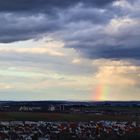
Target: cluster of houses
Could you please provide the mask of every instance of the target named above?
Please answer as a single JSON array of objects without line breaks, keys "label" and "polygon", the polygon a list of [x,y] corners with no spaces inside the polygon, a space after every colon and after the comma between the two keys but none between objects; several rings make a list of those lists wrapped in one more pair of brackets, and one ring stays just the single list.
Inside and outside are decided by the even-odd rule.
[{"label": "cluster of houses", "polygon": [[8,122],[4,121],[6,122],[0,122],[0,140],[68,140],[112,140],[116,138],[121,139],[121,138],[133,135],[135,137],[137,133],[137,136],[140,140],[140,123],[136,122],[127,122],[107,121],[100,121],[92,122],[94,121],[86,122],[50,122],[40,121],[36,122],[28,121],[12,121]]},{"label": "cluster of houses", "polygon": [[108,103],[109,104],[99,105],[101,106],[97,105],[96,106],[92,105],[86,106],[88,105],[84,105],[78,104],[80,105],[68,104],[56,104],[38,105],[27,104],[5,105],[0,105],[0,112],[46,112],[67,113],[86,113],[84,114],[90,113],[98,115],[108,114],[113,115],[134,115],[140,116],[140,109],[138,105],[136,106],[125,106],[127,107],[119,106],[112,106],[112,105]]},{"label": "cluster of houses", "polygon": [[17,105],[19,106],[0,106],[0,111],[2,112],[6,112],[10,111],[9,112],[14,111],[18,112],[16,111],[23,112],[59,112],[57,111],[61,112],[59,111],[64,111],[65,109],[64,105],[54,105],[42,106],[38,106],[24,105],[19,105],[21,106]]}]

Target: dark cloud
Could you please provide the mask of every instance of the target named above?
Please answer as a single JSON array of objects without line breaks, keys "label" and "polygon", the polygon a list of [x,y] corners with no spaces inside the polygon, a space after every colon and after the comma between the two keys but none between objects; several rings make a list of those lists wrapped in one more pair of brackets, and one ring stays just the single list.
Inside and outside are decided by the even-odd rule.
[{"label": "dark cloud", "polygon": [[[65,47],[74,48],[82,55],[91,59],[98,59],[102,58],[109,59],[140,59],[140,46],[139,42],[140,32],[137,26],[136,27],[135,29],[133,28],[128,32],[121,34],[120,31],[117,35],[117,33],[114,35],[108,35],[108,34],[104,32],[102,28],[99,30],[88,30],[88,32],[84,31],[73,36],[64,39],[69,43],[65,45],[67,46]],[[133,32],[136,31],[137,29],[137,32]],[[70,43],[73,42],[75,43]]]},{"label": "dark cloud", "polygon": [[[98,58],[119,59],[127,59],[131,58],[136,59],[140,59],[139,48],[140,29],[139,24],[140,26],[139,6],[138,8],[139,1],[137,0],[131,2],[131,0],[127,1],[113,0],[53,0],[0,0],[0,42],[7,43],[17,41],[32,39],[40,38],[44,36],[50,36],[55,39],[64,41],[65,47],[74,48],[80,53],[89,58],[94,59]],[[114,4],[114,2],[122,2],[120,5]]]},{"label": "dark cloud", "polygon": [[[89,19],[91,20],[84,20],[81,22],[70,24],[70,28],[69,31],[64,31],[66,32],[62,33],[62,38],[66,41],[66,45],[64,46],[76,49],[79,53],[91,59],[97,59],[101,58],[112,59],[135,59],[139,60],[140,58],[140,44],[139,40],[140,36],[140,16],[137,16],[140,12],[138,8],[138,0],[134,1],[136,2],[130,3],[126,1],[122,1],[120,2],[125,2],[117,6],[113,5],[106,8],[102,11],[99,10],[101,9],[97,9],[96,18],[93,18],[93,22],[91,19],[95,16],[92,15]],[[86,17],[83,17],[78,21],[80,21]],[[93,14],[94,13],[92,10],[91,14]],[[111,11],[114,10],[113,12]]]},{"label": "dark cloud", "polygon": [[[14,1],[8,0],[0,0],[0,42],[5,43],[24,40],[40,38],[41,37],[45,34],[45,36],[53,33],[60,30],[64,30],[65,26],[71,22],[78,22],[82,20],[91,20],[95,22],[95,23],[104,22],[105,18],[101,18],[102,15],[96,10],[87,11],[78,7],[75,12],[69,11],[69,9],[71,9],[75,7],[81,3],[83,8],[84,7],[88,7],[88,6],[97,8],[98,7],[103,7],[109,4],[115,0],[71,0],[39,0],[12,0]],[[68,9],[68,14],[67,12]]]},{"label": "dark cloud", "polygon": [[107,59],[112,59],[116,60],[121,59],[140,59],[140,47],[132,48],[124,48],[121,46],[122,47],[118,46],[106,46],[102,47],[98,49],[97,48],[95,49],[83,48],[79,50],[80,52],[81,53],[87,57],[93,59],[98,59],[102,58]]},{"label": "dark cloud", "polygon": [[64,21],[65,19],[66,23],[78,22],[82,22],[86,21],[87,23],[87,21],[92,23],[95,24],[103,24],[107,22],[111,17],[112,19],[112,14],[113,16],[112,12],[109,11],[104,9],[100,9],[91,7],[88,7],[88,8],[84,6],[75,6],[77,7],[66,9],[68,10],[65,10],[61,13],[64,17]]},{"label": "dark cloud", "polygon": [[129,58],[134,59],[140,59],[140,48],[139,47],[135,48],[119,48],[115,47],[117,48],[113,49],[112,48],[108,50],[102,50],[99,55],[99,57],[106,58],[112,58],[116,59],[114,58],[121,59],[125,59],[123,58],[127,59],[131,59]]},{"label": "dark cloud", "polygon": [[45,33],[51,33],[57,30],[60,30],[62,26],[61,21],[57,19],[59,18],[53,19],[49,19],[51,18],[45,15],[40,14],[34,15],[23,15],[15,14],[7,13],[9,14],[3,13],[5,14],[0,14],[0,27],[3,27],[1,28],[0,29],[0,42],[4,43],[8,43],[10,42],[26,40],[30,39],[34,39],[42,37]]},{"label": "dark cloud", "polygon": [[11,0],[13,1],[9,0],[0,0],[0,11],[3,12],[15,12],[19,11],[24,12],[30,12],[28,11],[34,12],[32,11],[36,12],[38,11],[43,12],[51,10],[54,8],[59,8],[57,9],[65,8],[75,5],[79,3],[82,3],[86,5],[94,6],[97,7],[95,6],[101,7],[106,5],[109,4],[115,0]]}]

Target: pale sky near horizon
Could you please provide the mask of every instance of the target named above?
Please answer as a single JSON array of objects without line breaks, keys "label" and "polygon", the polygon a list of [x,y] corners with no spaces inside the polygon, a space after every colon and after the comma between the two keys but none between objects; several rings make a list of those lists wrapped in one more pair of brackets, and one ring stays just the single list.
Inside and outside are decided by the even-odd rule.
[{"label": "pale sky near horizon", "polygon": [[140,100],[140,19],[140,0],[60,0],[0,0],[0,100],[98,100]]}]

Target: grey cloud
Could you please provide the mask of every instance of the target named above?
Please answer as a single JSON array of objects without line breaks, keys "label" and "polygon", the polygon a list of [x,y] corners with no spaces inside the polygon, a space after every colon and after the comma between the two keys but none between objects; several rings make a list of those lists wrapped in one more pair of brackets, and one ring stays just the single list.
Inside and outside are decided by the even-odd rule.
[{"label": "grey cloud", "polygon": [[[86,9],[90,6],[91,7],[99,8],[104,7],[107,5],[111,4],[114,0],[85,0],[58,0],[60,1],[54,0],[12,0],[14,1],[8,0],[0,0],[0,42],[5,43],[36,38],[40,38],[44,34],[50,34],[59,30],[63,30],[68,23],[71,22],[76,22],[77,19],[79,21],[83,19],[86,20],[94,20],[94,22],[102,22],[102,18],[98,18],[99,13],[95,11],[97,10],[91,11],[85,11],[78,9],[77,9],[76,13],[70,13],[68,14],[68,18],[67,20],[67,15],[64,15],[65,12],[69,8],[77,6],[80,2],[84,7],[88,7]],[[61,18],[61,13],[64,14],[62,15],[64,19]]]},{"label": "grey cloud", "polygon": [[61,21],[57,19],[51,19],[46,15],[42,14],[38,14],[33,16],[29,15],[24,15],[20,16],[17,14],[8,14],[2,13],[4,14],[0,14],[0,27],[3,27],[1,28],[0,29],[0,42],[6,43],[11,42],[25,40],[31,39],[35,38],[40,37],[45,33],[49,32],[50,33],[55,31],[61,29]]},{"label": "grey cloud", "polygon": [[115,60],[120,59],[140,59],[140,49],[139,47],[133,48],[124,48],[121,46],[103,46],[105,47],[101,47],[99,50],[98,48],[94,50],[94,49],[85,48],[84,50],[84,48],[80,50],[81,53],[85,55],[86,55],[86,57],[93,59],[98,59],[102,58],[109,59],[117,59]]},{"label": "grey cloud", "polygon": [[[78,33],[78,32],[74,34],[69,37],[63,37],[67,40],[65,41],[69,44],[66,44],[66,47],[74,48],[78,50],[79,52],[80,53],[85,56],[92,59],[104,58],[113,59],[140,59],[140,44],[139,40],[140,34],[139,27],[137,26],[134,27],[127,27],[130,29],[124,29],[128,31],[127,32],[123,31],[120,33],[115,33],[115,35],[111,35],[105,32],[103,28],[101,28],[98,30],[93,30],[89,28],[89,30],[85,31],[84,30]],[[70,43],[73,42],[75,43]]]},{"label": "grey cloud", "polygon": [[[135,59],[139,60],[140,58],[140,40],[139,42],[140,34],[140,28],[139,24],[140,20],[140,16],[138,16],[139,10],[134,8],[133,11],[133,15],[132,13],[132,9],[126,8],[125,11],[122,8],[118,7],[109,6],[108,9],[105,9],[107,12],[102,13],[102,16],[97,15],[98,18],[102,18],[102,21],[97,22],[97,23],[84,20],[82,22],[79,20],[80,22],[67,25],[67,30],[63,31],[61,37],[64,39],[66,43],[66,47],[74,48],[81,54],[91,59],[97,59],[101,58],[112,59]],[[136,6],[137,1],[136,0],[133,4]],[[114,8],[114,12],[110,11],[110,10]],[[116,11],[120,9],[121,9],[118,13]],[[113,19],[115,23],[110,23],[112,22]],[[112,26],[111,29],[107,27]],[[120,25],[123,24],[125,25]]]},{"label": "grey cloud", "polygon": [[82,22],[90,22],[94,24],[106,24],[104,23],[108,22],[109,19],[112,18],[113,14],[106,9],[101,9],[90,7],[78,6],[76,7],[70,8],[61,12],[60,15],[60,16],[66,23],[79,22],[77,23]]},{"label": "grey cloud", "polygon": [[[132,9],[112,6],[112,2],[116,0],[78,0],[72,1],[60,0],[59,2],[55,0],[31,0],[27,2],[27,0],[15,0],[13,3],[9,0],[0,0],[0,28],[0,42],[6,43],[15,41],[33,39],[40,38],[43,36],[50,36],[58,40],[62,40],[65,44],[65,47],[75,48],[78,52],[89,58],[94,59],[100,58],[117,59],[140,59],[139,50],[140,46],[139,42],[140,32],[139,24],[135,24],[135,23],[130,26],[128,25],[118,29],[114,26],[114,29],[107,29],[108,26],[113,19],[117,19],[126,17],[131,19],[133,21],[140,21],[139,10],[134,8],[132,14]],[[134,1],[136,2],[130,3],[135,7],[138,1],[138,0]],[[114,32],[110,30],[118,30]]]},{"label": "grey cloud", "polygon": [[86,5],[91,5],[97,7],[101,7],[106,5],[109,4],[115,0],[85,0],[87,1],[83,0],[58,0],[60,1],[56,0],[11,0],[13,1],[9,0],[0,0],[0,11],[3,12],[16,12],[20,11],[23,12],[40,12],[49,11],[54,8],[59,8],[57,9],[65,8],[75,5],[79,3],[82,3]]}]

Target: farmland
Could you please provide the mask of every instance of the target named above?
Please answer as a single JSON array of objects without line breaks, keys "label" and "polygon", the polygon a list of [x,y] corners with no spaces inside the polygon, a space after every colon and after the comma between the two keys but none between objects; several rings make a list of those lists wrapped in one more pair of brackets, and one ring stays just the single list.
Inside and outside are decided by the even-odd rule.
[{"label": "farmland", "polygon": [[105,120],[116,121],[114,120],[119,121],[139,121],[139,116],[121,115],[104,115],[88,114],[75,114],[77,113],[73,114],[69,113],[70,114],[66,113],[48,113],[32,112],[1,112],[0,115],[0,119],[1,121],[20,120],[28,120],[37,121],[41,120],[50,121],[94,121]]}]

